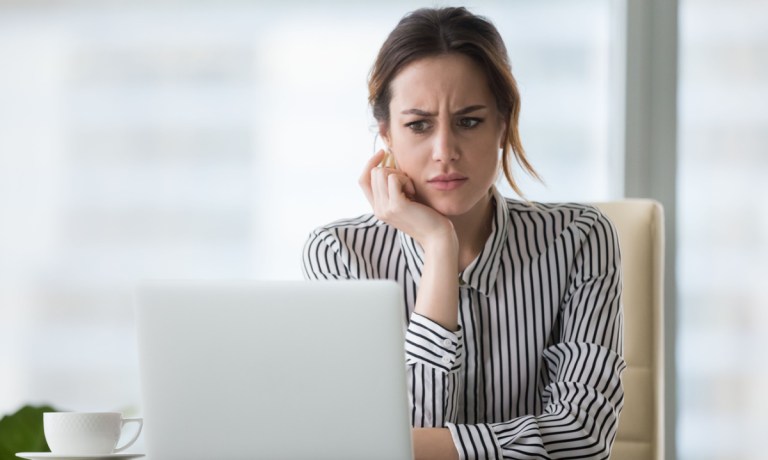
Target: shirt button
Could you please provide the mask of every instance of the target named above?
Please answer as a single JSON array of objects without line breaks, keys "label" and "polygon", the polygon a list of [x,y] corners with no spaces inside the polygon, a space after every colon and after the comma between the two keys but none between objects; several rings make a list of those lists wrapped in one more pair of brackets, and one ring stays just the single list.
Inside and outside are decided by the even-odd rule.
[{"label": "shirt button", "polygon": [[451,361],[450,357],[449,356],[445,356],[442,358],[442,362],[445,364],[449,364]]},{"label": "shirt button", "polygon": [[443,341],[443,345],[447,347],[452,345],[451,344],[451,343],[450,339],[446,339]]}]

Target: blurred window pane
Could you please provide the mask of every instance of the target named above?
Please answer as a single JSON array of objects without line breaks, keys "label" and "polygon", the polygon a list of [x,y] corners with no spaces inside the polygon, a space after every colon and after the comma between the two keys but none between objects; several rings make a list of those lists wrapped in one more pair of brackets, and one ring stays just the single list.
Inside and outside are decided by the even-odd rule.
[{"label": "blurred window pane", "polygon": [[678,326],[679,399],[678,448],[682,460],[732,460],[765,458],[763,440],[768,421],[768,361],[764,352],[768,347],[768,296],[764,287],[768,274],[768,214],[765,199],[768,195],[768,64],[768,2],[744,0],[683,0],[681,4],[678,213],[679,307]]},{"label": "blurred window pane", "polygon": [[[137,279],[155,278],[300,278],[301,247],[313,226],[369,211],[355,181],[374,147],[374,124],[367,105],[366,78],[379,46],[403,14],[422,5],[416,2],[382,2],[360,5],[343,2],[215,2],[34,2],[0,2],[0,271],[0,386],[0,414],[13,410],[25,402],[47,402],[72,410],[135,408],[139,398],[130,290]],[[510,2],[478,1],[472,11],[491,17],[504,35],[523,97],[522,133],[529,157],[548,183],[546,188],[520,177],[529,198],[544,200],[595,200],[612,198],[610,190],[621,190],[621,177],[609,174],[616,157],[609,154],[609,0],[529,1]]]}]

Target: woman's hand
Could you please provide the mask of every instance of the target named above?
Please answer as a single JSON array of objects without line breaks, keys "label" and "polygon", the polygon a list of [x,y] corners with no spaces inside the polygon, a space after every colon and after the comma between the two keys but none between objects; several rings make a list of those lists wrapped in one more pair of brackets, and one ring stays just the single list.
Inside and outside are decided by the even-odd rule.
[{"label": "woman's hand", "polygon": [[359,182],[373,208],[376,217],[411,236],[421,245],[425,252],[424,264],[414,311],[436,322],[449,330],[454,331],[458,330],[458,238],[452,223],[448,218],[428,206],[413,200],[416,190],[412,180],[400,170],[377,166],[384,157],[384,151],[379,151],[368,162]]},{"label": "woman's hand", "polygon": [[359,183],[372,207],[376,217],[411,236],[425,248],[441,244],[448,240],[452,242],[456,241],[456,235],[452,224],[449,219],[430,207],[414,200],[416,191],[412,180],[400,170],[384,167],[378,167],[385,155],[384,151],[380,150],[368,161],[360,178]]}]

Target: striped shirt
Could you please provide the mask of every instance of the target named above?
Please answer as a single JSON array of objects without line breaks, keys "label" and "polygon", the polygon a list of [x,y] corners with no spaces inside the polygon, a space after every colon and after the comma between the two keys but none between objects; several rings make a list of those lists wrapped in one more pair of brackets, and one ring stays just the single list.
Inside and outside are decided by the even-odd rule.
[{"label": "striped shirt", "polygon": [[303,267],[307,279],[388,279],[397,281],[403,289],[407,322],[405,350],[412,425],[416,427],[448,427],[461,459],[608,458],[615,436],[623,399],[621,375],[626,366],[622,357],[623,319],[620,297],[622,286],[618,241],[614,226],[595,207],[579,204],[531,204],[504,198],[494,188],[495,208],[492,232],[479,256],[459,274],[459,330],[454,332],[413,311],[424,261],[422,247],[412,238],[369,214],[319,227],[310,236],[304,248]]}]

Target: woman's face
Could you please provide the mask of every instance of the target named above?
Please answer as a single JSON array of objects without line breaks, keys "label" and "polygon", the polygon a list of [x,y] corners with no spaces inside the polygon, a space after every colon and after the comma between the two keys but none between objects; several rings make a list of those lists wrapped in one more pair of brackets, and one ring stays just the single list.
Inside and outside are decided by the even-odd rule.
[{"label": "woman's face", "polygon": [[506,126],[499,113],[482,68],[468,57],[461,54],[447,54],[418,60],[405,67],[391,82],[390,125],[382,128],[382,135],[390,147],[399,168],[413,181],[416,191],[416,200],[429,206],[449,217],[462,215],[486,208],[490,200],[489,190],[497,178],[499,151],[503,143]]}]

